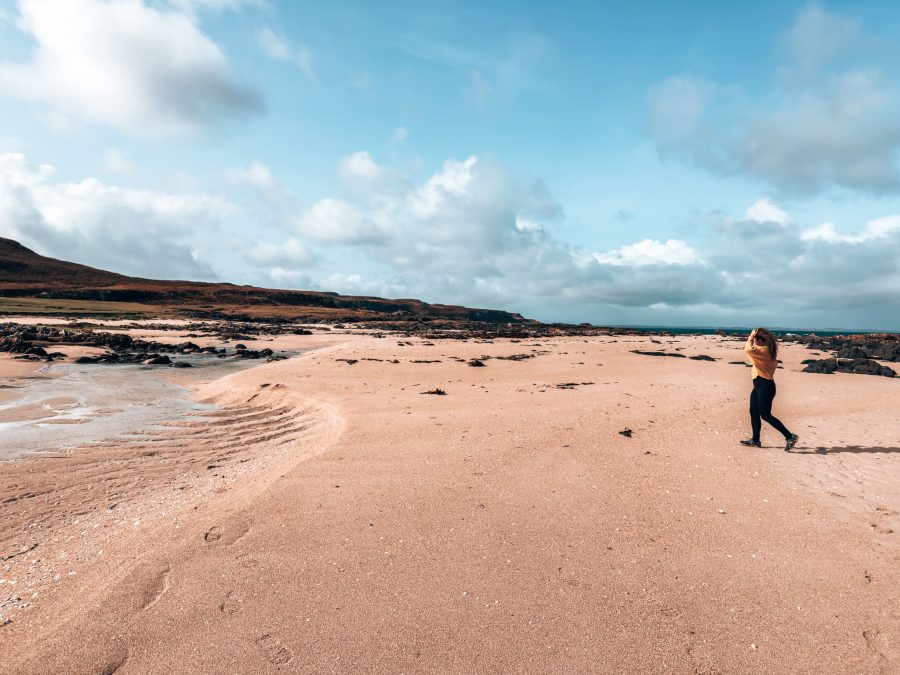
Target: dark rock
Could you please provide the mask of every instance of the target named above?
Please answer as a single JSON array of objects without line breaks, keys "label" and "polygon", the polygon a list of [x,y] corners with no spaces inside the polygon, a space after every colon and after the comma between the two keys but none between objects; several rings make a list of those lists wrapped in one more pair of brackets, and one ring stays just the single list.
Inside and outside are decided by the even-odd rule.
[{"label": "dark rock", "polygon": [[631,350],[633,354],[634,353],[642,355],[672,357],[686,358],[684,354],[655,351]]},{"label": "dark rock", "polygon": [[838,350],[836,356],[837,358],[850,359],[868,359],[870,356],[865,350],[858,346],[854,345],[845,345]]},{"label": "dark rock", "polygon": [[697,355],[689,357],[691,360],[706,361],[712,361],[712,362],[716,361],[716,359],[710,356],[701,354],[702,355]]},{"label": "dark rock", "polygon": [[831,374],[836,372],[838,365],[836,359],[824,359],[820,360],[809,360],[805,361],[806,365],[802,372],[825,374]]},{"label": "dark rock", "polygon": [[168,365],[172,363],[171,359],[165,355],[154,354],[140,362],[144,365]]},{"label": "dark rock", "polygon": [[486,364],[483,361],[479,359],[472,359],[467,363],[471,367],[485,367]]},{"label": "dark rock", "polygon": [[187,362],[181,361],[176,361],[171,363],[172,368],[192,368],[193,366],[192,364]]},{"label": "dark rock", "polygon": [[447,394],[445,391],[439,388],[423,392],[420,392],[420,394],[435,395],[440,395],[442,396]]},{"label": "dark rock", "polygon": [[631,429],[626,427],[625,429],[617,433],[619,433],[619,434],[629,438],[632,437],[633,433]]}]

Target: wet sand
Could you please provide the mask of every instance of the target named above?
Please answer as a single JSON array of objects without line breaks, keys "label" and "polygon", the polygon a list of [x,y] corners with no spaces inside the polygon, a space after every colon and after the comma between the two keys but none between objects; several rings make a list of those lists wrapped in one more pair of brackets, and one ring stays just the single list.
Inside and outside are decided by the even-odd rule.
[{"label": "wet sand", "polygon": [[[742,448],[750,383],[738,341],[713,336],[564,338],[463,343],[358,335],[281,336],[279,345],[317,351],[233,374],[195,389],[195,400],[218,408],[136,439],[0,465],[0,615],[11,621],[0,629],[0,672],[555,672],[790,673],[813,672],[891,673],[900,669],[900,422],[896,378],[798,373],[808,350],[786,345],[774,411],[801,439],[794,454],[783,453],[780,436],[764,427],[762,449]],[[715,362],[632,354],[633,348],[715,356]],[[469,367],[468,360],[485,356],[483,368]]]}]

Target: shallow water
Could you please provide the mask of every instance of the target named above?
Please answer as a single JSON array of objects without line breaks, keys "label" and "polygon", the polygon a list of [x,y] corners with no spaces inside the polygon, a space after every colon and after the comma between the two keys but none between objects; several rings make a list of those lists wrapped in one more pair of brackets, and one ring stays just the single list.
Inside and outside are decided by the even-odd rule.
[{"label": "shallow water", "polygon": [[0,378],[0,387],[15,394],[15,399],[0,403],[0,460],[7,460],[27,454],[52,452],[131,435],[215,407],[188,400],[187,386],[213,380],[233,372],[261,364],[266,361],[224,360],[208,355],[179,355],[178,360],[192,362],[193,368],[177,369],[161,366],[78,364],[55,363],[41,368],[36,375],[25,378]]}]

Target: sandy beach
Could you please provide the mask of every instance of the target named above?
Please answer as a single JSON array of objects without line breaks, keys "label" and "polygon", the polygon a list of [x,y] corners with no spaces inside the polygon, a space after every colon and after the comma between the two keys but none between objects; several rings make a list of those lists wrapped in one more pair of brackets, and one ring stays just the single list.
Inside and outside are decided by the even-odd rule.
[{"label": "sandy beach", "polygon": [[[794,453],[785,453],[780,435],[764,426],[761,450],[738,445],[748,432],[747,398],[751,384],[738,339],[715,336],[617,336],[445,341],[335,331],[308,336],[278,336],[277,348],[310,351],[190,386],[192,399],[211,408],[147,433],[60,453],[25,457],[0,465],[0,673],[418,672],[900,673],[900,422],[897,379],[849,374],[820,375],[798,372],[809,351],[798,345],[784,345],[774,412],[801,438]],[[635,349],[711,356],[715,362],[634,354]],[[21,376],[26,365],[3,359],[3,378]]]}]

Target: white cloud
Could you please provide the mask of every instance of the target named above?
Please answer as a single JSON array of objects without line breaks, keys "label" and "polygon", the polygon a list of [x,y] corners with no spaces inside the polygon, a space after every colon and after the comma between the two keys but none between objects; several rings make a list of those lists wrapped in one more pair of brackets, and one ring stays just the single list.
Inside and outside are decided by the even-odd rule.
[{"label": "white cloud", "polygon": [[617,266],[676,265],[692,265],[702,262],[696,251],[683,241],[670,239],[665,242],[649,239],[645,239],[634,244],[624,246],[612,251],[594,254],[594,258],[602,264]]},{"label": "white cloud", "polygon": [[900,216],[893,215],[875,219],[868,222],[862,232],[851,234],[845,234],[839,233],[834,223],[827,222],[815,227],[802,230],[801,239],[805,241],[819,241],[831,243],[864,243],[879,239],[888,239],[893,235],[900,232]]},{"label": "white cloud", "polygon": [[375,179],[381,177],[385,171],[374,160],[368,152],[361,151],[353,154],[340,160],[339,165],[339,172],[342,177],[346,178]]},{"label": "white cloud", "polygon": [[233,168],[225,171],[225,179],[234,184],[247,185],[255,189],[273,201],[281,201],[291,197],[291,192],[276,180],[269,167],[261,162],[254,160],[246,167]]},{"label": "white cloud", "polygon": [[301,234],[313,240],[323,242],[348,244],[371,243],[381,240],[383,235],[375,224],[349,203],[333,198],[324,198],[303,212],[295,221],[296,230]]},{"label": "white cloud", "polygon": [[109,126],[138,136],[155,137],[197,133],[219,125],[223,120],[260,111],[261,105],[256,93],[234,81],[221,48],[200,31],[191,15],[152,7],[138,1],[67,0],[63,2],[20,0],[18,26],[35,39],[36,47],[30,61],[24,64],[0,63],[0,89],[8,95],[44,106],[51,113]]},{"label": "white cloud", "polygon": [[310,50],[304,46],[292,47],[281,37],[269,28],[261,28],[256,35],[258,44],[262,51],[270,58],[276,61],[293,64],[303,72],[310,79],[314,79],[314,72],[312,66],[312,56]]},{"label": "white cloud", "polygon": [[299,231],[342,252],[341,245],[354,244],[356,256],[362,256],[367,274],[346,268],[320,279],[321,286],[345,292],[418,297],[439,301],[517,309],[541,307],[583,316],[609,306],[629,311],[734,317],[739,312],[751,317],[780,310],[785,317],[856,307],[879,313],[900,305],[900,272],[895,251],[900,247],[900,217],[891,216],[868,223],[860,235],[840,235],[823,230],[816,236],[803,232],[775,202],[761,198],[741,216],[723,216],[700,245],[679,239],[644,239],[605,251],[589,251],[562,241],[554,234],[553,224],[562,212],[539,182],[518,180],[505,166],[474,157],[447,161],[432,175],[419,182],[375,182],[349,202],[328,197],[301,216]]},{"label": "white cloud", "polygon": [[137,167],[131,162],[117,149],[111,148],[105,152],[103,160],[103,165],[107,172],[118,174],[125,176],[132,176],[136,171]]},{"label": "white cloud", "polygon": [[748,208],[744,215],[746,219],[762,223],[765,222],[774,222],[782,225],[786,225],[790,222],[790,218],[785,211],[781,209],[778,205],[766,198],[761,198]]},{"label": "white cloud", "polygon": [[204,193],[175,194],[126,188],[106,184],[94,178],[87,178],[79,182],[53,182],[54,168],[48,165],[32,166],[21,153],[0,155],[0,235],[12,238],[45,254],[123,273],[156,278],[209,278],[213,275],[209,267],[195,256],[195,246],[205,233],[214,232],[233,209],[226,201]]}]

